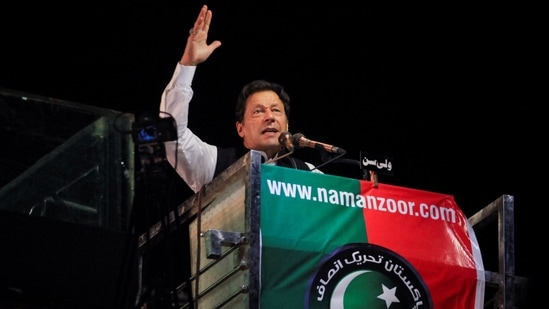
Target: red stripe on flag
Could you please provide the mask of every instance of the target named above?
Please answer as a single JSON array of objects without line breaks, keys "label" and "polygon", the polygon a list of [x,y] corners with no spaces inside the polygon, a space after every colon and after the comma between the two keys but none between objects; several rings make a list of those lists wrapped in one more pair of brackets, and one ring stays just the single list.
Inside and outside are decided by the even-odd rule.
[{"label": "red stripe on flag", "polygon": [[477,282],[477,266],[474,260],[472,250],[472,241],[467,228],[467,219],[451,195],[442,194],[382,184],[375,189],[372,182],[361,181],[361,193],[365,198],[364,218],[369,242],[389,249],[399,254],[409,261],[419,273],[429,288],[436,308],[453,309],[474,308]]}]

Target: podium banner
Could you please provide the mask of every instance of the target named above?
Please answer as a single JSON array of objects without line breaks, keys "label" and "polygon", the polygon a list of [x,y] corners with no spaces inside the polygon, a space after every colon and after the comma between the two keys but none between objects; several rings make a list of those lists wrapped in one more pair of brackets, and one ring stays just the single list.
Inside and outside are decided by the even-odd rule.
[{"label": "podium banner", "polygon": [[444,309],[483,308],[485,277],[481,254],[474,232],[467,219],[454,200],[453,196],[384,184],[374,187],[372,182],[263,164],[261,169],[260,216],[261,227],[260,308],[323,308],[338,309],[367,308],[371,309],[428,308]]}]

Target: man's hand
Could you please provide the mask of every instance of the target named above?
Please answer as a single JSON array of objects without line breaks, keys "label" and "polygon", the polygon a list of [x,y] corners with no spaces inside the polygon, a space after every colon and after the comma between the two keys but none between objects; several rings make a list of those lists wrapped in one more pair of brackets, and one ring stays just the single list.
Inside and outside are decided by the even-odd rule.
[{"label": "man's hand", "polygon": [[184,52],[179,63],[183,65],[194,66],[205,61],[212,54],[214,50],[221,46],[221,42],[218,40],[214,40],[211,44],[207,44],[208,33],[212,17],[212,11],[208,9],[207,5],[204,5],[201,9],[199,14],[193,26],[189,31],[189,34]]}]

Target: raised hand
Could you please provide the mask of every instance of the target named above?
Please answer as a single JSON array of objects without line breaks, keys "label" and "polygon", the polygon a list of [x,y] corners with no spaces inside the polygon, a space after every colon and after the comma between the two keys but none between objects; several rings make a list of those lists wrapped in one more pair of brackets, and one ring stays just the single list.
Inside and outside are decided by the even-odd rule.
[{"label": "raised hand", "polygon": [[187,39],[187,43],[183,54],[179,64],[194,66],[205,61],[212,54],[214,50],[221,46],[221,42],[219,40],[215,40],[209,44],[207,43],[208,33],[212,19],[212,11],[208,9],[207,5],[204,5],[201,9],[197,18],[193,26],[189,31],[189,35]]}]

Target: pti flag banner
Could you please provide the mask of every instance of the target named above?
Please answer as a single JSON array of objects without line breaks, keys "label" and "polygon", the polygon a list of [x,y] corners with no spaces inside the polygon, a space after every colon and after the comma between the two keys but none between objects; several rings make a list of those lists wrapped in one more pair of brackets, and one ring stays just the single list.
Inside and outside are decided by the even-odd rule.
[{"label": "pti flag banner", "polygon": [[379,183],[377,189],[369,181],[266,165],[262,165],[261,178],[260,232],[261,236],[260,308],[352,309],[357,308],[379,309],[422,308],[444,309],[483,308],[485,277],[481,254],[473,229],[451,195],[430,192]]}]

